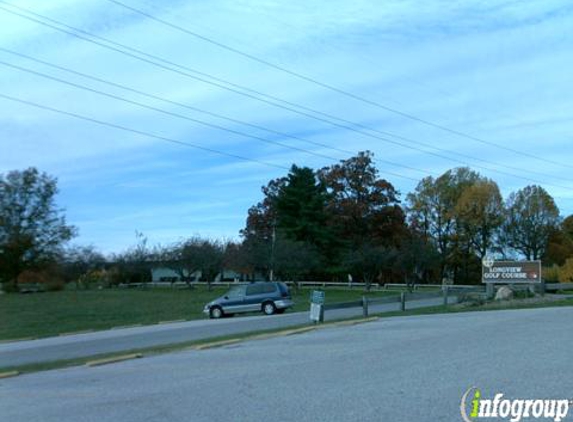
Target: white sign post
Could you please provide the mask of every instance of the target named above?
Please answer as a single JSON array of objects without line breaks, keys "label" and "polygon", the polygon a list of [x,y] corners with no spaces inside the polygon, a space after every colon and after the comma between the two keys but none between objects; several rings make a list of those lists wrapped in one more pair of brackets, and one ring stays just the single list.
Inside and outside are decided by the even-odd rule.
[{"label": "white sign post", "polygon": [[311,294],[310,319],[313,322],[318,323],[324,321],[324,307],[323,309],[325,298],[325,293],[322,291],[313,291]]},{"label": "white sign post", "polygon": [[310,319],[311,321],[316,323],[318,322],[322,322],[322,317],[323,313],[322,308],[323,304],[312,303],[310,309]]}]

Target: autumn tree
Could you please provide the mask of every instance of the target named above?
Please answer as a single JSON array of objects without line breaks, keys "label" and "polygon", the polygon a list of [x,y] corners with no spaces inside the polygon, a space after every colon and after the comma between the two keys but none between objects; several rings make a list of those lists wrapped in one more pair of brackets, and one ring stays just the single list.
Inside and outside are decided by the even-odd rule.
[{"label": "autumn tree", "polygon": [[19,274],[26,270],[40,269],[52,262],[61,254],[63,245],[76,234],[76,228],[67,224],[62,210],[56,206],[55,199],[58,192],[56,179],[32,167],[23,171],[14,171],[0,175],[0,278],[4,283],[8,283],[13,289],[17,288]]},{"label": "autumn tree", "polygon": [[473,250],[481,260],[494,248],[498,232],[503,222],[504,208],[503,200],[497,184],[490,180],[484,179],[477,181],[463,190],[458,199],[454,210],[458,223],[458,228],[461,229],[461,236],[465,238],[471,246]]},{"label": "autumn tree", "polygon": [[273,231],[276,227],[276,201],[279,193],[287,181],[287,177],[283,177],[272,180],[265,186],[261,188],[263,195],[263,200],[249,209],[247,217],[246,226],[241,232],[242,237],[246,239],[270,239],[272,235]]},{"label": "autumn tree", "polygon": [[[441,257],[440,270],[440,278],[452,273],[455,278],[460,261],[467,260],[471,252],[471,242],[469,237],[462,236],[463,225],[456,213],[456,208],[465,191],[482,179],[480,175],[468,168],[463,167],[450,170],[437,178],[427,177],[421,180],[414,192],[408,195],[408,206],[410,227],[417,232],[425,241],[433,243]],[[460,208],[466,212],[468,217],[472,215],[471,208],[475,195],[467,194],[464,204]],[[476,217],[480,213],[474,212]]]},{"label": "autumn tree", "polygon": [[266,185],[261,188],[263,195],[263,200],[251,207],[248,211],[245,228],[241,230],[240,234],[243,239],[242,250],[242,256],[246,264],[252,269],[253,273],[258,272],[269,274],[271,266],[273,243],[273,239],[276,235],[277,216],[276,213],[276,200],[280,190],[286,182],[286,177],[273,179]]},{"label": "autumn tree", "polygon": [[559,282],[564,283],[573,283],[573,258],[569,258],[564,264],[563,266],[559,268],[558,275]]},{"label": "autumn tree", "polygon": [[563,265],[569,258],[573,258],[573,215],[566,217],[556,229],[551,232],[545,253],[542,260],[548,265],[554,264]]},{"label": "autumn tree", "polygon": [[546,265],[563,265],[568,258],[573,258],[573,216],[569,216],[562,221],[562,223],[556,229],[552,231],[549,237],[547,248],[543,257],[543,260]]},{"label": "autumn tree", "polygon": [[506,246],[519,253],[529,260],[539,260],[546,251],[550,237],[559,224],[559,210],[551,196],[540,186],[532,185],[511,194],[507,201],[507,213],[504,226],[504,231]]},{"label": "autumn tree", "polygon": [[569,239],[573,241],[573,215],[570,215],[563,220],[562,225],[562,230],[563,232],[568,238]]},{"label": "autumn tree", "polygon": [[379,177],[379,173],[373,162],[373,153],[366,151],[332,166],[319,170],[319,176],[330,196],[327,208],[331,226],[338,237],[345,241],[347,248],[352,249],[367,243],[371,243],[388,246],[396,244],[404,233],[405,225],[405,217],[399,201],[399,194],[391,183]]},{"label": "autumn tree", "polygon": [[545,265],[563,265],[566,260],[573,257],[573,240],[566,234],[562,228],[557,228],[550,233],[548,240],[548,244],[542,259]]},{"label": "autumn tree", "polygon": [[252,274],[254,270],[249,260],[243,242],[229,241],[224,245],[223,264],[223,268],[226,269],[231,270],[237,273],[247,275]]}]

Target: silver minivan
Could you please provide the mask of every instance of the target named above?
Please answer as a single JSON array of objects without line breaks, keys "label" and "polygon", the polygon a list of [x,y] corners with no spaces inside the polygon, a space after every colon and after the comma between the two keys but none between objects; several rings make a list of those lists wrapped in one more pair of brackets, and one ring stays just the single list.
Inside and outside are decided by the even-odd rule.
[{"label": "silver minivan", "polygon": [[211,318],[220,318],[224,316],[231,316],[238,313],[253,312],[262,312],[267,315],[283,312],[294,305],[288,287],[285,283],[277,282],[255,282],[248,284],[244,284],[232,286],[226,294],[208,303],[204,308],[203,312]]}]

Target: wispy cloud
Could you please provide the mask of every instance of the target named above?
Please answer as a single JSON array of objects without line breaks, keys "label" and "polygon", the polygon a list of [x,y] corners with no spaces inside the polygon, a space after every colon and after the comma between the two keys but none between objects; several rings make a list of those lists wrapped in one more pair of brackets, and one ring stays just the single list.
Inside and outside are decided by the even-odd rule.
[{"label": "wispy cloud", "polygon": [[[564,0],[506,1],[433,1],[313,0],[302,3],[277,1],[226,0],[155,2],[125,0],[129,4],[276,63],[396,109],[546,159],[570,163],[572,92],[569,73],[573,63],[573,50],[569,34],[573,19],[573,5]],[[260,186],[287,171],[172,144],[0,99],[0,172],[33,165],[59,177],[61,190],[59,201],[68,211],[70,222],[80,225],[80,241],[91,242],[113,251],[133,243],[135,229],[146,231],[151,240],[164,242],[190,234],[235,237],[243,225],[249,205],[261,200]],[[382,131],[493,162],[494,166],[506,163],[524,169],[520,174],[539,172],[567,180],[571,171],[460,137],[349,98],[253,62],[150,21],[104,1],[26,0],[16,4],[213,76]],[[479,164],[478,160],[449,161],[264,103],[105,49],[0,11],[0,36],[3,45],[33,56],[157,95],[316,142],[351,151],[370,149],[380,158],[380,172],[406,194],[416,184],[382,172],[387,171],[417,178],[463,164]],[[23,65],[69,80],[182,114],[331,157],[321,157],[198,125],[0,66],[0,92],[116,124],[284,167],[293,163],[318,168],[348,157],[339,151],[247,127],[109,87],[0,53],[0,60]],[[480,169],[499,183],[506,194],[528,182]],[[548,186],[549,191],[563,198],[571,197],[571,190]],[[558,200],[564,213],[573,211],[571,202]],[[381,160],[418,168],[411,171]]]}]

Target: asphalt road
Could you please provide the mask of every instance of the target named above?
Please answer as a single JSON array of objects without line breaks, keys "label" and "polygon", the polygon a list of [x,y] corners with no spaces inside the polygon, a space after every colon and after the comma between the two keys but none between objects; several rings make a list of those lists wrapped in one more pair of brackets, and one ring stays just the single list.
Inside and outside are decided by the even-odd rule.
[{"label": "asphalt road", "polygon": [[[99,367],[79,367],[26,375],[0,381],[1,421],[88,422],[115,421],[119,422],[260,421],[336,421],[449,422],[461,421],[460,400],[465,391],[474,385],[481,389],[483,398],[492,398],[498,392],[506,397],[525,399],[573,399],[573,382],[571,362],[573,308],[538,309],[390,318],[356,326],[330,328],[292,336],[247,342],[222,348],[200,351],[184,351]],[[573,420],[571,409],[565,420]]]},{"label": "asphalt road", "polygon": [[[255,331],[289,327],[309,323],[309,312],[299,312],[280,315],[238,317],[215,320],[204,319],[186,322],[121,329],[19,342],[0,344],[0,369],[13,366],[85,357],[108,353],[186,342]],[[362,308],[352,308],[325,312],[325,320],[329,320],[362,315]],[[407,302],[407,307],[411,309],[442,304],[442,298]],[[399,304],[371,305],[370,312],[378,312],[398,310]]]}]

